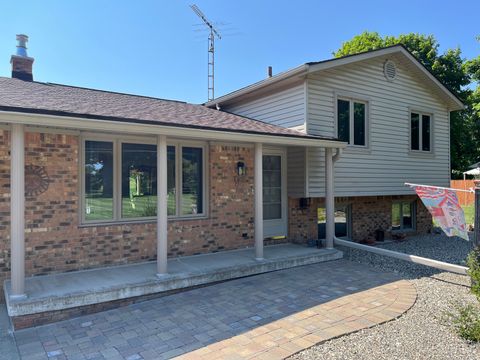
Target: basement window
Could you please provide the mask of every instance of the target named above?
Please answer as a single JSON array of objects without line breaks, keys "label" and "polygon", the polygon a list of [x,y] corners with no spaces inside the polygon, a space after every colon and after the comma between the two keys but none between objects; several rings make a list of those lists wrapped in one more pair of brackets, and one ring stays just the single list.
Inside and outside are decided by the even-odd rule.
[{"label": "basement window", "polygon": [[399,231],[404,230],[410,230],[414,229],[415,213],[415,202],[393,202],[392,205],[392,230],[395,230]]}]

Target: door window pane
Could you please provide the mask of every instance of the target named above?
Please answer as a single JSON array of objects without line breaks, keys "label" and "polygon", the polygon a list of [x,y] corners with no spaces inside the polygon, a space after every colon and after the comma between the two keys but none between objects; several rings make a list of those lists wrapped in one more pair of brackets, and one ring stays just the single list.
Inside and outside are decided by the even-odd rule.
[{"label": "door window pane", "polygon": [[275,155],[264,155],[263,159],[263,216],[264,220],[281,219],[282,217],[282,198],[281,163],[281,156]]},{"label": "door window pane", "polygon": [[430,131],[430,116],[426,115],[422,115],[422,150],[425,151],[430,151],[430,140],[431,136]]},{"label": "door window pane", "polygon": [[122,217],[127,218],[150,217],[156,215],[157,191],[157,149],[156,145],[123,143],[121,156],[122,162],[122,177],[121,181],[122,191]]},{"label": "door window pane", "polygon": [[202,167],[203,157],[203,148],[183,147],[182,150],[182,192],[181,196],[182,212],[183,215],[195,214],[199,214],[203,213],[203,171]]},{"label": "door window pane", "polygon": [[109,220],[113,219],[113,142],[89,141],[85,141],[85,148],[85,220]]},{"label": "door window pane", "polygon": [[415,113],[411,113],[411,149],[414,150],[418,150],[420,149],[419,142],[420,133],[420,129],[419,118],[420,120],[419,114]]},{"label": "door window pane", "polygon": [[350,121],[350,102],[345,100],[340,100],[340,98],[337,102],[337,113],[338,125],[337,123],[338,129],[338,139],[342,141],[349,142],[350,136],[349,137],[350,127],[349,125]]},{"label": "door window pane", "polygon": [[364,146],[365,144],[365,108],[365,104],[359,103],[354,103],[354,145],[359,145]]}]

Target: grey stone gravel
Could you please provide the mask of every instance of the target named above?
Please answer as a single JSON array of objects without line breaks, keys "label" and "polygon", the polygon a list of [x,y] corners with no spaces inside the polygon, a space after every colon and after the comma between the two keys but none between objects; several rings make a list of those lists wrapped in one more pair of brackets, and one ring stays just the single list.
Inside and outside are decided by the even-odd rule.
[{"label": "grey stone gravel", "polygon": [[[392,271],[409,280],[415,285],[418,295],[417,302],[405,315],[393,321],[325,342],[294,355],[291,360],[329,359],[348,360],[373,359],[377,360],[390,359],[447,359],[480,360],[480,344],[471,344],[458,337],[445,319],[446,312],[454,311],[456,304],[476,303],[476,299],[470,292],[469,285],[470,281],[468,277],[444,272],[421,265],[414,264],[357,250],[341,247],[345,259],[379,268],[386,271]],[[387,244],[380,246],[388,249],[464,265],[466,256],[472,248],[472,243],[458,238],[448,238],[443,235],[428,235],[430,236],[413,237],[404,242]]]}]

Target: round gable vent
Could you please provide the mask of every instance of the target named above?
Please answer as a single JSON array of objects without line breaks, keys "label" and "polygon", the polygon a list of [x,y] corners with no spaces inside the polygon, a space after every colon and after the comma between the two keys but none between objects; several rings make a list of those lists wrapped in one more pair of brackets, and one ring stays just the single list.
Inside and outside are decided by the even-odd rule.
[{"label": "round gable vent", "polygon": [[391,60],[387,60],[384,64],[384,74],[385,76],[388,81],[392,81],[396,78],[397,74],[397,71],[395,63]]}]

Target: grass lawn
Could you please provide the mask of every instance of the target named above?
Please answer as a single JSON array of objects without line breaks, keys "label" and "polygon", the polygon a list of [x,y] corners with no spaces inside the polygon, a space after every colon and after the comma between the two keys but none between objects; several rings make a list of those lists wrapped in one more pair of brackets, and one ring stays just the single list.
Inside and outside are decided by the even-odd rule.
[{"label": "grass lawn", "polygon": [[[122,198],[122,217],[126,218],[151,217],[156,216],[156,196],[140,196],[131,198]],[[111,198],[91,197],[86,197],[86,205],[89,213],[85,214],[86,220],[107,220],[112,219],[112,214],[113,202]],[[182,214],[190,214],[196,203],[196,196],[188,194],[190,195],[184,195],[182,199]],[[175,201],[175,196],[168,196],[168,215],[174,215],[176,206]]]},{"label": "grass lawn", "polygon": [[469,224],[473,224],[474,222],[474,205],[472,204],[470,205],[466,205],[462,206],[462,207],[464,211],[466,223],[467,225]]}]

